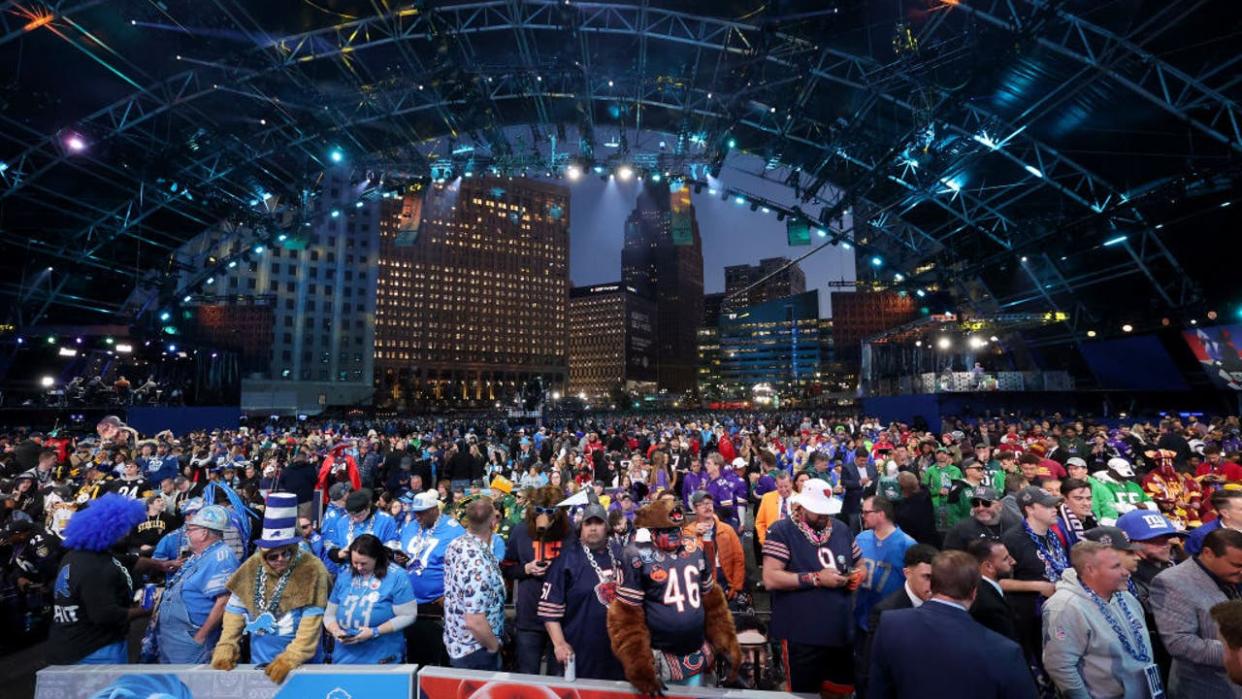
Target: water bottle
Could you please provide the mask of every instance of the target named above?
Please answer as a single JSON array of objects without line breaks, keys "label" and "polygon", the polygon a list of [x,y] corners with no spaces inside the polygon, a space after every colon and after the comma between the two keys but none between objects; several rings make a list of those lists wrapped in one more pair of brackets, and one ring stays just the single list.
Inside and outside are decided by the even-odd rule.
[{"label": "water bottle", "polygon": [[576,656],[572,653],[565,664],[564,679],[569,682],[573,682],[576,681]]},{"label": "water bottle", "polygon": [[154,605],[156,586],[154,583],[148,583],[144,586],[141,605],[144,610],[151,610]]}]

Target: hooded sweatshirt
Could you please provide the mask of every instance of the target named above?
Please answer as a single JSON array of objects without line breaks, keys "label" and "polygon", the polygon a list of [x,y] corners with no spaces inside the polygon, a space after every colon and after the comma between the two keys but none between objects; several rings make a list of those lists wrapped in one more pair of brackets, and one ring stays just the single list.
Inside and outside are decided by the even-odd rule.
[{"label": "hooded sweatshirt", "polygon": [[[1044,667],[1066,699],[1114,699],[1149,696],[1143,669],[1152,662],[1152,649],[1142,607],[1134,596],[1124,591],[1115,593],[1105,603],[1115,623],[1119,625],[1132,649],[1148,659],[1142,663],[1126,651],[1118,634],[1079,581],[1075,570],[1069,568],[1056,584],[1056,592],[1043,606]],[[1131,628],[1130,619],[1136,620],[1140,625],[1137,635]]]}]

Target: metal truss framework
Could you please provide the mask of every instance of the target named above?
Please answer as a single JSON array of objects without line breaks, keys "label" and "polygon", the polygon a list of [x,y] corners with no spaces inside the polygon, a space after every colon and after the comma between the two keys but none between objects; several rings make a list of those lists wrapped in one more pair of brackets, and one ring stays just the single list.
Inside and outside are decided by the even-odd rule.
[{"label": "metal truss framework", "polygon": [[[504,68],[470,67],[484,82],[488,104],[534,100],[540,123],[549,122],[547,102],[558,100],[610,103],[620,100],[711,122],[736,124],[785,142],[787,152],[819,153],[820,163],[839,159],[883,182],[887,196],[873,186],[863,194],[881,213],[877,227],[892,240],[895,255],[912,263],[945,251],[956,235],[983,234],[1001,251],[1012,251],[1028,243],[1023,230],[1005,213],[1020,201],[1050,191],[1089,212],[1133,217],[1132,223],[1143,226],[1135,210],[1118,208],[1128,196],[1047,144],[1030,137],[1024,125],[1008,124],[979,105],[952,105],[940,125],[971,145],[947,167],[922,177],[909,177],[865,148],[858,152],[838,138],[839,127],[805,117],[800,111],[821,83],[852,88],[870,96],[868,110],[883,102],[913,115],[917,108],[907,99],[917,80],[892,67],[780,32],[769,32],[758,54],[760,26],[637,5],[574,2],[570,23],[561,2],[497,0],[420,11],[408,8],[289,37],[264,46],[230,66],[192,62],[196,67],[96,112],[79,123],[85,132],[149,149],[169,148],[166,119],[193,120],[178,115],[189,105],[226,90],[244,99],[271,104],[262,80],[286,74],[300,87],[314,87],[296,71],[314,61],[339,61],[370,48],[396,45],[417,70],[425,70],[410,47],[447,33],[462,43],[489,32],[515,32],[524,65]],[[278,105],[286,118],[192,158],[173,175],[188,189],[220,193],[242,204],[252,193],[246,174],[256,164],[274,163],[281,154],[297,150],[314,159],[325,140],[350,138],[352,128],[434,111],[453,129],[452,112],[465,104],[413,83],[366,91],[348,102],[321,97],[325,119],[313,130],[291,114],[310,105]],[[705,50],[740,61],[756,57],[788,74],[785,86],[794,97],[784,109],[739,117],[725,106],[725,91],[698,86],[698,54]],[[1218,140],[1237,148],[1236,105],[1196,80],[1155,59],[1145,62],[1149,75],[1109,72],[1109,76],[1146,97],[1157,96],[1143,87],[1150,76],[1164,84],[1165,105],[1201,130],[1232,123],[1232,134],[1217,132]],[[55,250],[55,256],[77,264],[104,264],[95,257],[105,244],[123,236],[142,238],[142,224],[160,209],[193,210],[183,197],[151,196],[139,178],[134,199],[99,215]],[[52,169],[72,162],[55,133],[29,147],[7,166],[0,197],[41,198],[36,181]],[[639,37],[638,71],[609,78],[592,74],[586,62],[589,35]],[[652,41],[695,49],[695,74],[686,87],[674,90],[646,73],[646,56]],[[1060,50],[1088,60],[1114,45],[1143,58],[1142,49],[1060,11],[1056,16],[1073,30],[1061,35]],[[537,32],[575,33],[584,65],[570,67],[553,65],[535,54],[530,36]],[[1008,162],[1011,177],[982,186],[948,184],[978,160]],[[993,1],[990,12],[962,4],[972,15],[1013,32],[1025,26],[1011,2]],[[1187,110],[1216,109],[1220,116],[1205,124],[1189,117]],[[930,208],[939,222],[918,225],[909,216]],[[60,294],[54,292],[30,321],[35,323]],[[1163,244],[1147,247],[1172,260]],[[1071,40],[1081,42],[1078,53],[1069,47]],[[1008,21],[991,13],[1009,11]],[[865,122],[866,108],[853,117]]]}]

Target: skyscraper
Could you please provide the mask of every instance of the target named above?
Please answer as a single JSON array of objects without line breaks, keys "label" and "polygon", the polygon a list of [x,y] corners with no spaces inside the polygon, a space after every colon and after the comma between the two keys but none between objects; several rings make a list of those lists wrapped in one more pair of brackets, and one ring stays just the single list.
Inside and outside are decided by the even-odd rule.
[{"label": "skyscraper", "polygon": [[248,409],[281,412],[315,412],[329,406],[371,404],[373,388],[374,327],[380,202],[361,197],[361,187],[351,182],[351,174],[345,167],[326,170],[323,185],[305,228],[272,247],[257,244],[257,233],[243,229],[216,227],[188,242],[180,252],[193,268],[244,252],[244,258],[213,276],[201,299],[208,304],[232,304],[250,308],[214,311],[222,323],[238,326],[253,312],[266,305],[274,321],[267,366],[242,376],[242,405]]},{"label": "skyscraper", "polygon": [[655,307],[653,302],[619,283],[574,288],[570,290],[569,315],[569,394],[584,395],[588,403],[608,398],[615,386],[631,394],[649,393],[656,387],[655,334]]},{"label": "skyscraper", "polygon": [[683,187],[671,193],[667,185],[648,183],[640,193],[634,209],[626,220],[622,261],[622,283],[655,301],[657,316],[657,381],[659,388],[678,393],[694,389],[696,384],[697,334],[703,316],[703,262],[701,238],[689,190]]},{"label": "skyscraper", "polygon": [[812,386],[818,383],[822,356],[820,330],[818,290],[798,294],[720,314],[719,326],[720,381],[726,398],[747,400],[753,397],[762,404],[764,396],[806,397]]},{"label": "skyscraper", "polygon": [[387,200],[380,235],[380,267],[375,349],[377,402],[386,405],[421,405],[444,404],[482,407],[509,403],[527,381],[539,377],[548,391],[565,389],[567,374],[567,319],[569,236],[569,191],[563,186],[523,179],[472,178],[445,185]]},{"label": "skyscraper", "polygon": [[[729,311],[748,306],[756,305],[806,292],[805,272],[795,263],[791,265],[788,257],[763,258],[758,265],[734,265],[725,267],[725,299],[721,309]],[[751,287],[761,281],[757,286]]]}]

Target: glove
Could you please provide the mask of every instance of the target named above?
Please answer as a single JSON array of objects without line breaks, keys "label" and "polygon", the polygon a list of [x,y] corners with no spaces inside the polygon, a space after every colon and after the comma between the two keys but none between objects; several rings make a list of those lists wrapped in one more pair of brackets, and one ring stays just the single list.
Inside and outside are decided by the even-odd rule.
[{"label": "glove", "polygon": [[264,668],[264,672],[273,683],[281,685],[288,675],[301,664],[291,660],[282,653]]},{"label": "glove", "polygon": [[211,666],[214,669],[226,671],[230,671],[236,667],[239,654],[237,647],[231,645],[217,644],[213,652]]}]

